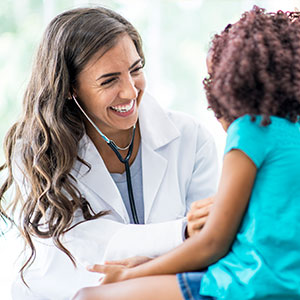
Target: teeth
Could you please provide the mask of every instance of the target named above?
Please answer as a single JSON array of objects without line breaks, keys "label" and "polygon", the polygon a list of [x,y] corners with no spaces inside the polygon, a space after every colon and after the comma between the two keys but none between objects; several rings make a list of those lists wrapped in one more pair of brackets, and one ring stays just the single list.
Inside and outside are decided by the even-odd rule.
[{"label": "teeth", "polygon": [[115,106],[111,106],[112,109],[118,112],[125,113],[123,112],[127,112],[131,110],[134,104],[134,101],[136,100],[132,100],[128,105],[121,105]]}]

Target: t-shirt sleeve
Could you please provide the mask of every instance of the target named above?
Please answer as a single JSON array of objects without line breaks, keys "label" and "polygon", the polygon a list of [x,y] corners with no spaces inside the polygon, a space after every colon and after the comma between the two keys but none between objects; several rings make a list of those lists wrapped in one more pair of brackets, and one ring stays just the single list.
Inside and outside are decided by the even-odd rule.
[{"label": "t-shirt sleeve", "polygon": [[255,121],[251,121],[250,115],[247,115],[242,117],[235,120],[229,127],[227,132],[228,134],[225,148],[224,155],[233,149],[238,149],[242,151],[253,161],[257,168],[259,168],[264,160],[267,152],[268,140],[268,126],[264,126],[260,125],[261,118],[257,117]]}]

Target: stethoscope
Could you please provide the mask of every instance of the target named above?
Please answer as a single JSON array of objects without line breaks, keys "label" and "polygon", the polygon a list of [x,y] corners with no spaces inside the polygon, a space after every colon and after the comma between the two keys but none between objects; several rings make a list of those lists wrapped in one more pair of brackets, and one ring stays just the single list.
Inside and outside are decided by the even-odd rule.
[{"label": "stethoscope", "polygon": [[[124,148],[118,147],[114,141],[109,139],[106,135],[104,135],[101,131],[86,113],[78,102],[74,95],[72,95],[72,97],[78,107],[87,119],[92,125],[108,145],[114,152],[120,161],[122,163],[125,165],[126,179],[130,206],[133,218],[135,224],[139,224],[138,216],[137,215],[132,186],[130,169],[129,162],[130,156],[131,158],[134,143],[134,139],[136,126],[134,123],[133,129],[132,138],[129,145],[128,146]],[[118,150],[127,150],[128,148],[128,150],[127,154],[125,158],[123,158]]]}]

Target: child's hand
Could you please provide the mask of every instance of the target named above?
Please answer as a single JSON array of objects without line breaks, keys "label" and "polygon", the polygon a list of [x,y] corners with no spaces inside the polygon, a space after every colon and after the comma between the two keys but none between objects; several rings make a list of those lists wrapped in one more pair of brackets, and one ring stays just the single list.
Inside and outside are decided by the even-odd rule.
[{"label": "child's hand", "polygon": [[145,256],[136,256],[128,258],[121,260],[107,261],[106,260],[105,265],[120,265],[124,266],[128,268],[131,268],[137,266],[146,262],[151,261],[149,260],[153,259]]},{"label": "child's hand", "polygon": [[188,224],[187,227],[187,237],[190,237],[201,230],[205,223],[208,217],[211,207],[213,203],[213,197],[209,197],[209,198],[199,200],[192,203],[191,208],[187,215]]}]

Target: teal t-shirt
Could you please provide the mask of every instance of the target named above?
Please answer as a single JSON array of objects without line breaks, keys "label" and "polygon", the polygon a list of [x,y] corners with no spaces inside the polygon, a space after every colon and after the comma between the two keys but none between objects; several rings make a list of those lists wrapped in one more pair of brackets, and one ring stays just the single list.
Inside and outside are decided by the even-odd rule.
[{"label": "teal t-shirt", "polygon": [[277,117],[271,117],[271,124],[265,127],[260,125],[261,117],[257,117],[255,122],[250,121],[250,116],[246,115],[236,120],[230,125],[225,149],[225,154],[233,149],[240,149],[253,161],[257,168],[257,173],[248,207],[235,240],[229,253],[219,261],[209,267],[201,283],[200,294],[213,296],[218,299],[239,300],[251,299],[288,300],[300,300],[300,124],[291,122],[285,119]]}]

